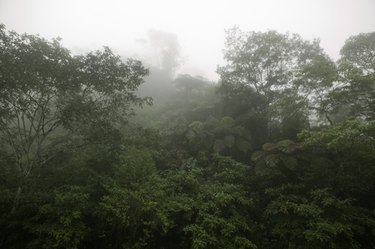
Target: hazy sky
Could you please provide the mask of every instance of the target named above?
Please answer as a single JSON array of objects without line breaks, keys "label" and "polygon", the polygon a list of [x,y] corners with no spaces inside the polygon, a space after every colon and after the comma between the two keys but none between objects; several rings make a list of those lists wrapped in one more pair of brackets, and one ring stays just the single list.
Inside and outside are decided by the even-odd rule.
[{"label": "hazy sky", "polygon": [[237,25],[244,31],[264,31],[272,29],[282,32],[300,33],[305,39],[320,38],[322,46],[331,57],[338,58],[340,48],[347,37],[363,32],[370,32],[375,31],[375,0],[214,0],[210,1],[206,0],[99,0],[0,0],[0,23],[4,23],[8,28],[18,32],[37,33],[46,38],[59,37],[63,38],[63,44],[73,51],[86,51],[99,48],[104,45],[108,45],[118,53],[133,56],[145,56],[148,50],[144,43],[139,41],[146,41],[150,30],[158,30],[176,34],[184,61],[181,72],[185,73],[200,74],[212,80],[218,79],[215,71],[218,64],[223,64],[222,53],[225,35],[224,30]]}]

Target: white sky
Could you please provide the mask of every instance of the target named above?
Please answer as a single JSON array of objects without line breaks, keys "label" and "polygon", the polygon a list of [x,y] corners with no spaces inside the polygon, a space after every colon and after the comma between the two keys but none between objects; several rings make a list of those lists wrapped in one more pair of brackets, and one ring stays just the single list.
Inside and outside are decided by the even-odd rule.
[{"label": "white sky", "polygon": [[108,45],[118,53],[122,54],[135,55],[141,53],[140,44],[135,41],[140,38],[146,38],[148,30],[154,29],[177,34],[185,64],[181,69],[182,73],[200,74],[212,80],[216,80],[217,76],[215,72],[218,64],[223,64],[222,53],[225,35],[223,30],[238,25],[243,31],[264,31],[272,29],[282,32],[298,33],[307,39],[320,38],[322,46],[332,58],[337,59],[341,47],[349,36],[364,32],[375,32],[375,0],[209,0],[132,0],[0,0],[0,23],[4,23],[8,29],[23,33],[39,34],[44,37],[51,38],[59,36],[63,38],[63,44],[73,51],[98,49],[104,45]]}]

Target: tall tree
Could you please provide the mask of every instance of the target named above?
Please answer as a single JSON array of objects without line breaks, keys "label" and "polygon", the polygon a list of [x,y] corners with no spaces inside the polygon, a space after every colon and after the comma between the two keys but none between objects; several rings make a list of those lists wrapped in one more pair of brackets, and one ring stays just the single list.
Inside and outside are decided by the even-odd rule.
[{"label": "tall tree", "polygon": [[[142,105],[147,102],[149,98],[139,98],[135,93],[139,85],[143,82],[143,78],[148,72],[139,61],[129,59],[125,63],[108,48],[101,51],[95,51],[82,56],[72,56],[69,50],[61,46],[59,40],[48,41],[37,36],[29,35],[20,35],[14,32],[7,31],[4,26],[0,26],[0,134],[4,151],[11,155],[22,178],[29,176],[35,167],[41,166],[54,156],[57,148],[71,141],[73,133],[83,141],[76,142],[74,146],[82,146],[92,134],[96,132],[102,133],[114,131],[115,124],[126,121],[127,117],[132,114],[133,105]],[[82,140],[85,136],[86,141]]]},{"label": "tall tree", "polygon": [[359,117],[368,120],[374,120],[375,116],[375,32],[370,33],[364,33],[350,37],[340,51],[341,57],[338,62],[340,71],[341,83],[338,93],[332,93],[332,97],[337,101],[336,109],[340,110],[344,107],[349,111],[348,115],[352,117]]},{"label": "tall tree", "polygon": [[311,42],[305,41],[298,35],[280,34],[274,31],[244,33],[236,27],[228,31],[224,56],[227,61],[227,66],[219,67],[218,72],[220,74],[222,87],[226,89],[226,93],[239,94],[243,95],[244,89],[251,89],[254,93],[251,98],[257,95],[261,96],[265,102],[266,108],[262,111],[267,113],[267,124],[269,128],[274,123],[290,123],[297,124],[290,120],[299,121],[300,125],[305,126],[308,115],[307,111],[317,109],[320,104],[319,98],[326,88],[330,86],[335,79],[336,74],[335,65],[321,49],[318,40]]}]

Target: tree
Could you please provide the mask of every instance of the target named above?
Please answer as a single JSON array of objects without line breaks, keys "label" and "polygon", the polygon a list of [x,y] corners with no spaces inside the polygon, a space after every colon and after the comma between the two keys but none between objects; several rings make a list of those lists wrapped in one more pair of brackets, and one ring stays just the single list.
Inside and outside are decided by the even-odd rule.
[{"label": "tree", "polygon": [[341,110],[344,108],[348,109],[348,117],[357,117],[369,120],[374,120],[375,116],[375,32],[370,33],[364,33],[350,37],[340,51],[341,57],[338,62],[340,71],[340,79],[341,83],[336,93],[332,92],[332,97],[336,104],[336,111]]},{"label": "tree", "polygon": [[142,105],[149,102],[149,98],[141,98],[134,94],[148,72],[139,61],[128,59],[125,63],[106,46],[103,51],[97,51],[79,56],[73,56],[67,48],[62,47],[58,39],[51,41],[32,35],[20,35],[14,32],[7,31],[4,26],[0,26],[0,134],[4,151],[11,155],[16,166],[22,178],[29,176],[35,167],[41,166],[56,155],[57,148],[68,144],[74,136],[81,142],[75,141],[74,146],[78,147],[91,142],[101,133],[110,133],[115,131],[115,125],[124,122],[133,112],[133,105]]},{"label": "tree", "polygon": [[251,158],[255,161],[254,170],[256,176],[252,180],[253,187],[259,194],[260,202],[257,209],[262,210],[260,223],[265,227],[264,233],[265,237],[261,239],[263,247],[268,248],[372,248],[374,242],[373,230],[375,223],[374,215],[372,211],[374,207],[374,151],[374,123],[365,124],[355,120],[351,120],[319,131],[306,131],[300,134],[299,144],[288,140],[265,144],[262,151],[255,152]]},{"label": "tree", "polygon": [[[330,86],[335,79],[336,75],[335,65],[322,50],[319,45],[319,40],[314,40],[313,42],[305,41],[298,35],[280,34],[274,31],[263,32],[255,32],[243,33],[236,27],[228,31],[224,56],[228,63],[226,66],[219,67],[218,72],[220,75],[222,88],[226,89],[226,93],[230,89],[229,93],[242,95],[243,91],[250,88],[253,92],[251,97],[258,95],[264,98],[266,109],[262,111],[267,113],[267,117],[268,133],[272,133],[270,129],[272,123],[286,123],[290,122],[291,117],[298,116],[297,120],[303,118],[302,123],[306,123],[305,121],[308,117],[304,112],[316,109],[319,107],[321,93],[325,93],[325,89]],[[287,109],[294,109],[294,111],[283,111],[284,107]]]}]

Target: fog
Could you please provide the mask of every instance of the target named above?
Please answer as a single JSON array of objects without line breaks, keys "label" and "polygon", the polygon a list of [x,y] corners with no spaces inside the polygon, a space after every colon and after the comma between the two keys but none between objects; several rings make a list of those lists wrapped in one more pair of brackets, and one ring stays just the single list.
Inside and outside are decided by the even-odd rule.
[{"label": "fog", "polygon": [[367,249],[375,247],[375,0],[218,0],[214,1],[140,0],[0,0],[0,249],[47,248],[64,249],[235,249],[313,249]]},{"label": "fog", "polygon": [[349,36],[375,30],[375,0],[292,0],[282,1],[276,0],[256,1],[252,0],[186,1],[175,1],[171,0],[153,1],[87,0],[68,0],[64,1],[48,0],[0,0],[0,22],[5,24],[8,29],[23,33],[39,34],[45,38],[62,37],[64,45],[76,53],[109,46],[118,54],[139,58],[154,66],[168,68],[176,73],[185,73],[202,76],[212,80],[217,80],[219,76],[215,73],[218,64],[223,64],[222,53],[225,36],[224,30],[237,25],[243,30],[254,31],[275,30],[281,32],[299,33],[305,39],[319,38],[322,46],[333,59],[338,59],[339,50]]}]

